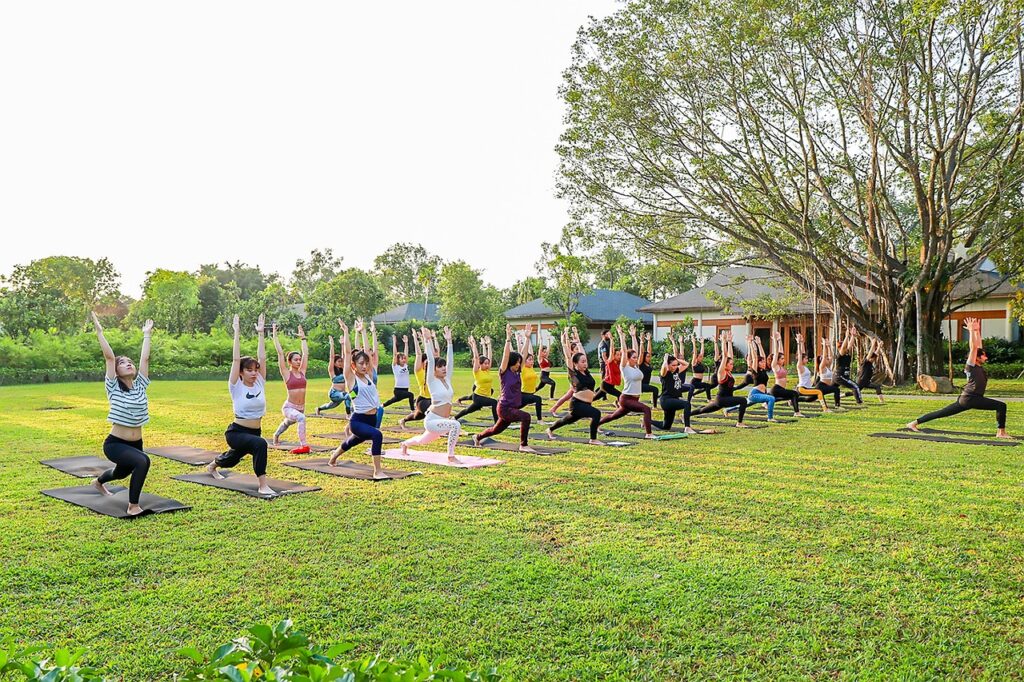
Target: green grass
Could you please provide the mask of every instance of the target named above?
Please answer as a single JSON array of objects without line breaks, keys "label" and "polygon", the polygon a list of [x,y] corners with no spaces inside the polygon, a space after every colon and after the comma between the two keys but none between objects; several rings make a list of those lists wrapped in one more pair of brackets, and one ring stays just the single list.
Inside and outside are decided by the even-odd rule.
[{"label": "green grass", "polygon": [[[155,457],[146,490],[192,504],[192,511],[122,523],[39,495],[39,490],[77,482],[36,462],[44,458],[98,453],[107,429],[105,396],[99,383],[0,388],[3,559],[0,563],[0,630],[21,642],[82,645],[125,680],[167,679],[178,664],[170,650],[186,644],[208,650],[254,624],[289,617],[321,642],[352,638],[362,652],[439,655],[478,666],[498,664],[514,679],[630,679],[797,677],[1009,678],[1020,676],[1024,659],[1024,521],[1021,514],[1024,449],[870,439],[867,433],[895,428],[937,404],[909,399],[784,426],[619,449],[572,446],[571,453],[547,458],[505,452],[506,466],[470,471],[425,467],[426,476],[380,484],[347,480],[281,467],[287,453],[271,453],[271,475],[323,486],[323,491],[268,502],[169,479],[189,467]],[[154,382],[146,442],[221,448],[231,408],[224,382]],[[969,413],[948,421],[948,428],[994,432],[992,414]],[[1024,404],[1010,403],[1010,427],[1022,430]],[[309,395],[313,405],[326,393],[327,380],[314,380]],[[312,433],[336,430],[340,422],[310,420]],[[281,385],[270,385],[272,405],[284,398]],[[36,411],[54,404],[73,405],[73,411]],[[468,388],[469,374],[461,372],[458,389]]]}]

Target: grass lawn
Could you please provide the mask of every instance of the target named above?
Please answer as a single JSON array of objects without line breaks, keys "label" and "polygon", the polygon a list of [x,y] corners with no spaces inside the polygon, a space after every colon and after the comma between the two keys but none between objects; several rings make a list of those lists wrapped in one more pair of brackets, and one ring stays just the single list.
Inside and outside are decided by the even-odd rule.
[{"label": "grass lawn", "polygon": [[[208,651],[254,624],[289,617],[323,643],[351,639],[365,653],[441,655],[478,666],[498,664],[510,679],[670,679],[682,677],[1013,678],[1024,670],[1024,449],[873,439],[866,434],[895,428],[938,404],[907,399],[796,423],[619,449],[571,446],[571,453],[549,457],[475,451],[509,460],[505,466],[466,471],[422,465],[424,476],[378,484],[331,477],[279,466],[293,455],[271,452],[270,476],[322,485],[323,491],[268,501],[169,479],[190,467],[154,457],[146,490],[191,504],[193,510],[123,523],[40,495],[39,489],[79,484],[37,460],[97,453],[108,429],[102,384],[0,387],[3,557],[0,563],[0,631],[20,641],[86,646],[91,657],[125,680],[168,679],[179,662],[169,651],[186,643]],[[224,382],[153,382],[146,442],[221,448],[231,406]],[[969,413],[945,422],[944,428],[995,433],[992,414]],[[1024,432],[1024,403],[1009,404],[1011,432]],[[311,433],[338,430],[340,421],[310,420]],[[326,378],[310,384],[311,405],[326,396]],[[279,381],[267,390],[275,408],[285,396]],[[460,372],[457,388],[468,389],[469,373]],[[280,415],[273,411],[264,432],[273,430]],[[75,410],[37,411],[57,403]]]}]

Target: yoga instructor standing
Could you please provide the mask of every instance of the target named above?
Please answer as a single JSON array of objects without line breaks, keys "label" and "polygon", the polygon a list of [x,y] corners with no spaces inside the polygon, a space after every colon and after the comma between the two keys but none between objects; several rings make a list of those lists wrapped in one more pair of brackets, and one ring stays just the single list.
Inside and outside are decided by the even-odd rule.
[{"label": "yoga instructor standing", "polygon": [[143,327],[143,340],[138,370],[127,356],[115,356],[105,337],[98,318],[94,312],[92,318],[106,364],[105,381],[106,392],[110,406],[108,418],[112,425],[111,430],[103,445],[104,456],[116,465],[93,480],[93,484],[102,495],[113,495],[104,485],[109,481],[123,479],[130,476],[127,512],[129,516],[136,516],[144,511],[138,503],[150,465],[149,457],[143,452],[142,426],[149,421],[147,388],[150,383],[148,373],[153,321],[147,319]]}]

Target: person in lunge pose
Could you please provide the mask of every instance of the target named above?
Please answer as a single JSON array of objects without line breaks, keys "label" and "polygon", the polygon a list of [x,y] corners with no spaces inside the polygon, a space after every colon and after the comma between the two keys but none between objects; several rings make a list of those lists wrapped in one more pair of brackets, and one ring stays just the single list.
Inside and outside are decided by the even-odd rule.
[{"label": "person in lunge pose", "polygon": [[835,384],[848,388],[853,392],[857,404],[863,404],[860,387],[851,377],[852,363],[852,351],[858,339],[858,333],[856,327],[852,324],[847,327],[847,332],[838,348],[838,353],[836,359],[836,367]]},{"label": "person in lunge pose", "polygon": [[335,352],[334,337],[329,335],[329,350],[330,364],[327,371],[332,383],[329,393],[329,402],[317,407],[316,412],[318,416],[323,412],[334,409],[344,402],[347,415],[351,413],[351,401],[344,380],[344,371],[343,358]]},{"label": "person in lunge pose", "polygon": [[297,328],[302,352],[291,351],[285,356],[277,335],[277,324],[272,324],[272,338],[277,355],[279,371],[288,391],[288,397],[281,409],[284,418],[274,434],[273,440],[274,446],[279,445],[282,434],[293,424],[298,424],[299,447],[289,451],[293,454],[306,454],[310,452],[306,436],[306,424],[304,412],[307,382],[306,373],[308,362],[308,347],[305,334],[301,325]]},{"label": "person in lunge pose", "polygon": [[403,441],[400,446],[402,455],[408,455],[408,447],[428,444],[443,435],[447,435],[447,453],[449,462],[456,463],[455,449],[461,430],[461,424],[451,416],[454,391],[450,377],[453,366],[453,347],[450,328],[444,327],[444,333],[447,349],[445,358],[435,359],[434,350],[435,343],[431,332],[425,328],[421,330],[426,358],[426,380],[430,385],[431,402],[425,418],[423,434]]},{"label": "person in lunge pose", "polygon": [[535,368],[535,360],[531,343],[532,325],[527,324],[522,333],[516,334],[517,348],[523,359],[521,375],[522,389],[522,403],[521,408],[526,409],[528,405],[533,405],[536,412],[537,424],[544,424],[542,417],[542,399],[536,393],[540,384],[540,377]]},{"label": "person in lunge pose", "polygon": [[834,402],[835,408],[841,408],[841,390],[836,382],[835,373],[833,369],[834,363],[829,339],[822,337],[822,349],[818,360],[818,380],[814,387],[821,392],[823,396],[830,394],[834,395]]},{"label": "person in lunge pose", "polygon": [[549,347],[541,345],[538,351],[538,356],[541,373],[539,388],[546,386],[550,387],[549,399],[553,400],[556,389],[556,382],[550,376],[551,363],[549,357],[550,351]]},{"label": "person in lunge pose", "polygon": [[[774,416],[776,398],[767,391],[768,374],[767,367],[767,359],[764,355],[763,348],[758,337],[748,334],[747,339],[748,348],[747,361],[748,370],[745,375],[743,384],[736,386],[736,390],[749,386],[751,387],[747,399],[747,406],[759,403],[766,403],[768,416],[767,422],[777,422]],[[737,408],[729,408],[723,412],[730,413]]]},{"label": "person in lunge pose", "polygon": [[881,340],[877,338],[869,345],[869,350],[864,360],[860,363],[857,382],[858,387],[863,391],[869,389],[875,390],[880,403],[884,403],[882,391],[882,384],[873,382],[875,370],[874,364],[877,360],[881,351]]},{"label": "person in lunge pose", "polygon": [[396,402],[407,400],[410,410],[414,410],[414,395],[410,390],[410,380],[408,364],[408,337],[403,335],[403,352],[399,353],[397,349],[397,337],[392,334],[392,355],[393,361],[392,368],[394,380],[393,397],[383,404],[385,408]]},{"label": "person in lunge pose", "polygon": [[650,333],[641,332],[640,337],[640,355],[641,359],[638,366],[643,374],[643,381],[641,387],[642,393],[652,393],[652,408],[658,407],[659,389],[651,381],[653,372],[652,365],[653,350],[652,337]]},{"label": "person in lunge pose", "polygon": [[605,445],[597,437],[598,426],[601,418],[601,412],[591,404],[594,398],[596,382],[593,376],[589,373],[587,356],[570,337],[570,331],[564,328],[561,335],[561,345],[571,387],[570,412],[568,416],[559,419],[546,431],[549,439],[555,440],[554,431],[583,419],[589,419],[590,436],[589,445]]},{"label": "person in lunge pose", "polygon": [[[383,435],[377,426],[380,403],[378,390],[373,378],[375,368],[371,355],[364,350],[350,351],[349,330],[343,321],[337,320],[342,333],[342,353],[345,360],[346,374],[346,382],[351,388],[353,411],[350,423],[351,436],[338,446],[328,461],[329,466],[335,466],[340,455],[367,440],[371,441],[371,453],[375,480],[389,478],[381,463]],[[361,321],[357,320],[353,331],[358,334],[363,329]]]},{"label": "person in lunge pose", "polygon": [[96,314],[92,312],[92,319],[105,362],[105,388],[110,407],[107,418],[111,425],[111,430],[103,445],[103,453],[115,466],[105,471],[93,481],[93,486],[103,495],[113,495],[104,484],[129,477],[127,514],[132,517],[141,514],[144,510],[138,502],[150,467],[150,460],[143,450],[142,427],[149,421],[147,388],[150,383],[148,376],[153,320],[146,320],[143,326],[143,341],[138,369],[127,356],[115,356],[104,335],[100,321]]},{"label": "person in lunge pose", "polygon": [[[595,395],[595,400],[605,400],[610,394],[617,398],[621,396],[621,392],[618,388],[622,383],[621,369],[622,365],[622,349],[615,347],[611,332],[607,332],[608,337],[602,341],[598,352],[602,352],[603,345],[607,343],[608,353],[602,356],[604,361],[601,387]],[[618,332],[621,339],[622,333],[620,328]]]},{"label": "person in lunge pose", "polygon": [[264,325],[264,315],[261,313],[255,326],[258,338],[257,357],[241,356],[239,315],[233,317],[234,336],[232,361],[228,385],[233,407],[234,419],[225,432],[225,440],[229,448],[206,467],[206,471],[219,480],[224,477],[216,469],[235,467],[245,455],[252,455],[253,468],[259,484],[258,491],[265,495],[275,495],[275,491],[267,484],[266,476],[268,456],[267,442],[262,436],[262,419],[266,412],[265,380],[266,376],[266,355]]},{"label": "person in lunge pose", "polygon": [[780,332],[774,332],[771,345],[772,353],[772,368],[775,380],[770,393],[778,400],[788,400],[792,407],[795,417],[802,418],[806,416],[800,410],[800,394],[787,388],[788,376],[784,353],[780,351],[783,347],[782,336]]},{"label": "person in lunge pose", "polygon": [[805,351],[804,340],[802,334],[796,333],[797,349],[798,393],[802,396],[810,396],[819,401],[825,414],[829,412],[823,393],[814,386],[813,381],[813,374],[811,370],[807,365],[808,356]]},{"label": "person in lunge pose", "polygon": [[707,400],[711,401],[711,391],[714,385],[713,383],[705,383],[704,378],[707,371],[707,368],[704,362],[704,341],[702,337],[699,341],[699,351],[698,348],[698,339],[696,333],[692,337],[692,349],[690,366],[693,375],[690,384],[691,389],[689,393],[688,400],[692,402],[692,398],[695,392],[702,391],[706,393]]},{"label": "person in lunge pose", "polygon": [[[601,425],[621,418],[630,413],[638,413],[642,414],[645,438],[653,438],[652,429],[651,408],[640,401],[642,390],[643,373],[639,367],[639,358],[640,346],[638,345],[635,326],[630,325],[629,332],[633,348],[627,348],[625,335],[621,327],[617,327],[617,332],[619,337],[621,352],[618,356],[620,365],[620,374],[624,381],[623,390],[618,398],[616,411],[604,416],[600,421]],[[605,370],[612,369],[610,364]]]},{"label": "person in lunge pose", "polygon": [[519,451],[536,454],[535,450],[529,446],[528,442],[531,419],[529,414],[521,410],[522,400],[520,375],[522,358],[519,353],[512,351],[512,326],[506,325],[506,338],[502,357],[499,367],[499,377],[501,388],[501,393],[497,406],[497,422],[473,437],[474,444],[479,446],[481,440],[502,433],[511,423],[520,422],[520,444]]},{"label": "person in lunge pose", "polygon": [[[575,327],[571,327],[571,334],[569,329],[563,329],[562,338],[568,339],[569,346],[563,346],[562,350],[563,356],[567,362],[578,353],[585,353],[578,331]],[[575,383],[570,379],[568,388],[566,392],[550,409],[549,414],[556,419],[560,418],[558,411],[562,405],[573,397],[575,389]],[[567,364],[567,372],[572,367]]]},{"label": "person in lunge pose", "polygon": [[748,428],[743,422],[747,401],[733,395],[735,381],[732,372],[734,366],[732,336],[731,330],[721,332],[722,352],[716,377],[718,381],[718,392],[715,398],[696,411],[691,412],[693,416],[705,414],[729,407],[738,407],[738,420],[736,426],[740,428]]},{"label": "person in lunge pose", "polygon": [[[412,412],[400,420],[399,426],[404,430],[408,421],[416,421],[424,419],[431,403],[431,397],[429,385],[427,378],[426,362],[427,358],[426,354],[421,351],[419,336],[416,330],[412,330],[414,345],[414,352],[416,359],[414,367],[414,373],[418,386],[418,395]],[[435,346],[435,360],[437,357],[437,350]]]},{"label": "person in lunge pose", "polygon": [[455,419],[460,421],[469,414],[486,407],[490,408],[493,421],[497,422],[498,418],[497,406],[498,402],[491,397],[493,381],[491,370],[492,365],[491,358],[478,352],[476,342],[473,336],[469,336],[468,341],[473,358],[473,375],[475,384],[472,396],[472,404],[455,415]]},{"label": "person in lunge pose", "polygon": [[682,396],[688,389],[685,383],[685,374],[689,363],[684,359],[679,359],[673,354],[666,354],[660,370],[662,389],[660,404],[664,412],[664,419],[661,426],[665,430],[671,430],[677,412],[682,411],[684,420],[685,432],[689,434],[697,433],[691,426],[690,420],[691,414],[691,403]]},{"label": "person in lunge pose", "polygon": [[983,367],[989,358],[982,344],[980,319],[968,318],[963,321],[970,334],[969,351],[965,371],[967,381],[957,401],[939,410],[927,414],[907,424],[907,428],[919,433],[919,425],[933,420],[952,416],[971,409],[992,411],[996,412],[997,431],[996,436],[1000,438],[1011,438],[1006,429],[1006,418],[1007,408],[1005,403],[984,396],[987,385],[987,375]]}]

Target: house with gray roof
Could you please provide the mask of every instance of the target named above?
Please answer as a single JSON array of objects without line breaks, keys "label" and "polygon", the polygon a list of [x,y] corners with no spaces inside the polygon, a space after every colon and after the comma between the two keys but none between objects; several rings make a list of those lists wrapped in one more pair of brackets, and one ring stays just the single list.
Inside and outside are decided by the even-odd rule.
[{"label": "house with gray roof", "polygon": [[[597,340],[601,332],[609,327],[621,316],[641,320],[649,329],[653,321],[653,314],[640,311],[651,302],[646,299],[623,291],[604,289],[595,289],[590,293],[581,297],[576,310],[586,318],[589,340],[587,345],[589,350],[596,346]],[[561,313],[544,302],[543,298],[538,298],[505,311],[504,316],[513,325],[523,325],[530,323],[540,326],[542,339],[546,344],[550,339],[550,330],[555,328],[556,324],[564,319]]]},{"label": "house with gray roof", "polygon": [[417,321],[429,323],[439,322],[438,303],[410,302],[393,308],[373,316],[372,320],[377,324],[392,324],[402,322]]}]

